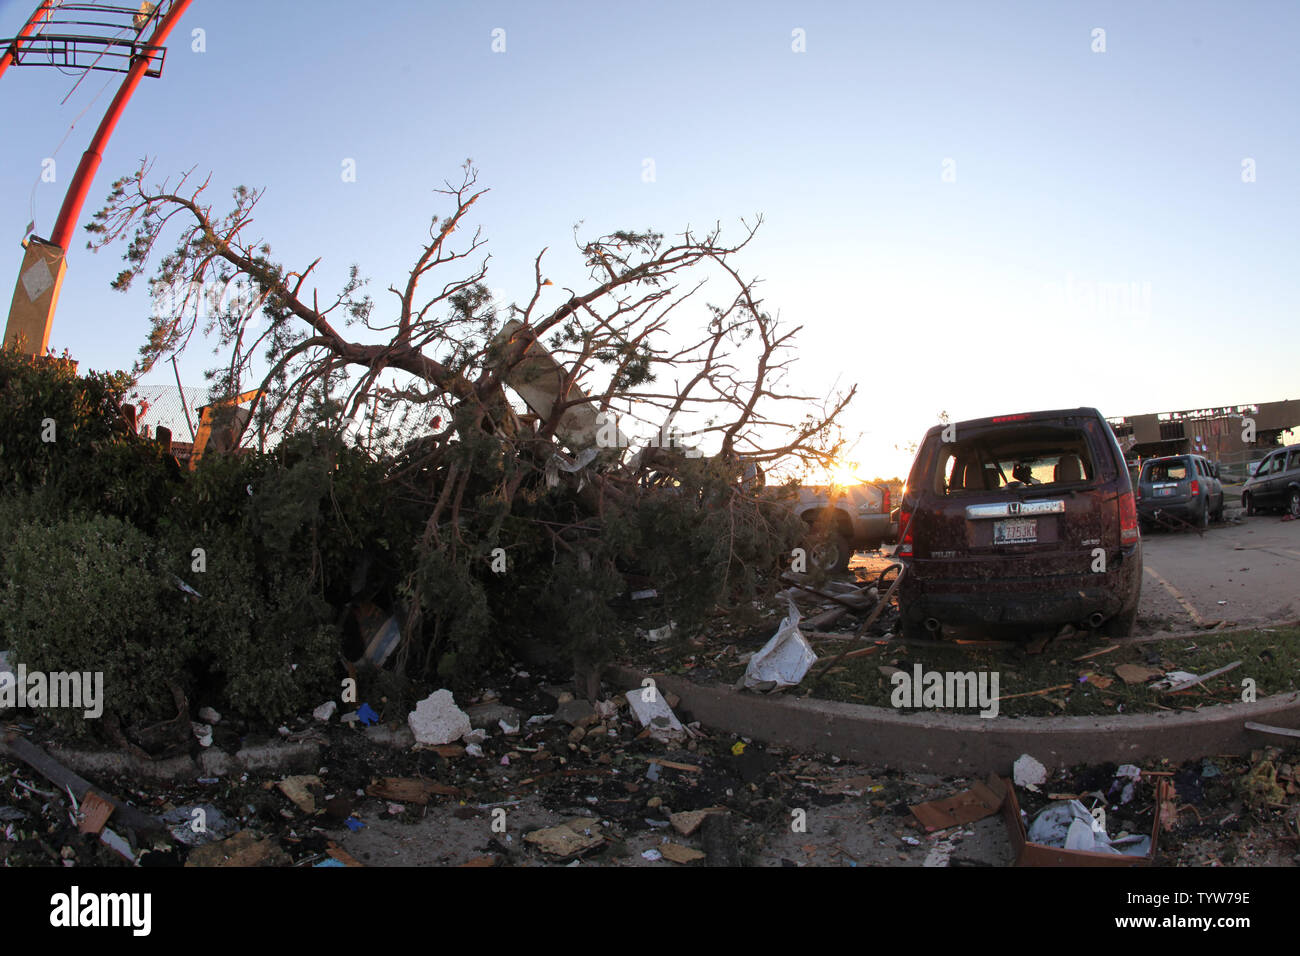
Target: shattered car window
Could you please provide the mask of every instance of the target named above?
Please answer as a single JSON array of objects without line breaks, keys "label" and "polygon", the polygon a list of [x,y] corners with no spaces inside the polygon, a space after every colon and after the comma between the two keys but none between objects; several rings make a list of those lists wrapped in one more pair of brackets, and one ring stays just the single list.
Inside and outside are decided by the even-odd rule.
[{"label": "shattered car window", "polygon": [[1095,470],[1086,435],[1081,429],[1055,427],[995,429],[957,442],[945,443],[938,458],[935,476],[935,490],[937,494],[949,495],[1077,484],[1094,480]]}]

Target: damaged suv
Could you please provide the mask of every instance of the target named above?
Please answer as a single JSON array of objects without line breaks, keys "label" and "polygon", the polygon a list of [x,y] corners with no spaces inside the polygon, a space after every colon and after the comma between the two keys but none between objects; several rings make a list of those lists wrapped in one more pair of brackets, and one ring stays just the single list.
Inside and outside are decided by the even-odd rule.
[{"label": "damaged suv", "polygon": [[1139,520],[1143,527],[1150,523],[1167,521],[1163,516],[1168,515],[1190,522],[1200,529],[1206,529],[1212,521],[1222,521],[1224,506],[1224,495],[1217,465],[1198,455],[1183,455],[1148,459],[1142,463],[1139,481],[1136,490]]},{"label": "damaged suv", "polygon": [[901,502],[898,556],[908,568],[898,588],[903,635],[917,637],[949,625],[992,624],[1027,630],[1073,624],[1121,637],[1131,634],[1136,618],[1141,585],[1142,555],[1135,499],[1128,469],[1111,428],[1096,409],[1082,408],[1000,416],[932,427],[918,450]]}]

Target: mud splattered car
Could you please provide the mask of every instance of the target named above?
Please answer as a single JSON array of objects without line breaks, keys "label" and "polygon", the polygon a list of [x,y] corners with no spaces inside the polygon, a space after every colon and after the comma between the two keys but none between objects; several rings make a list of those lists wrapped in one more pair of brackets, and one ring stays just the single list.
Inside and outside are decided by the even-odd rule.
[{"label": "mud splattered car", "polygon": [[900,620],[905,635],[920,636],[946,625],[987,624],[1027,630],[1072,624],[1123,637],[1133,630],[1140,596],[1142,557],[1135,499],[1129,473],[1113,432],[1096,408],[1080,408],[1007,415],[937,426],[928,431],[914,461],[900,507],[898,555],[908,568],[899,588]]}]

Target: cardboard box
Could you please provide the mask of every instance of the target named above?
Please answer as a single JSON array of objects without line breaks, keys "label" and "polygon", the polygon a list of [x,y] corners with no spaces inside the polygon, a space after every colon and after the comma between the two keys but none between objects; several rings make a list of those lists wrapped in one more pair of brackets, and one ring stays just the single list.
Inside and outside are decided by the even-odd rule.
[{"label": "cardboard box", "polygon": [[[1029,842],[1013,784],[1004,778],[990,778],[989,786],[1003,797],[1001,808],[1018,866],[1049,866],[1124,867],[1147,866],[1153,862],[1158,849],[1158,839],[1161,827],[1161,800],[1157,794],[1151,835],[1151,848],[1146,856],[1136,856],[1066,849]],[[1157,788],[1169,786],[1162,778],[1157,784]]]}]

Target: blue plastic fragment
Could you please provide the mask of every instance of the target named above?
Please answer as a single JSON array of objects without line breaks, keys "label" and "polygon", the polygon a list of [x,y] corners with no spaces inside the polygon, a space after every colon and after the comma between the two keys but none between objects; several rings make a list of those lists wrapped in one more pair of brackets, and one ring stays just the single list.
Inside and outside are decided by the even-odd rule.
[{"label": "blue plastic fragment", "polygon": [[366,826],[365,823],[355,816],[351,816],[344,821],[351,831],[356,832]]},{"label": "blue plastic fragment", "polygon": [[362,703],[357,713],[359,720],[365,725],[375,724],[379,722],[379,715],[369,707],[368,703]]},{"label": "blue plastic fragment", "polygon": [[313,868],[336,867],[345,867],[345,864],[335,859],[330,858],[313,865]]}]

